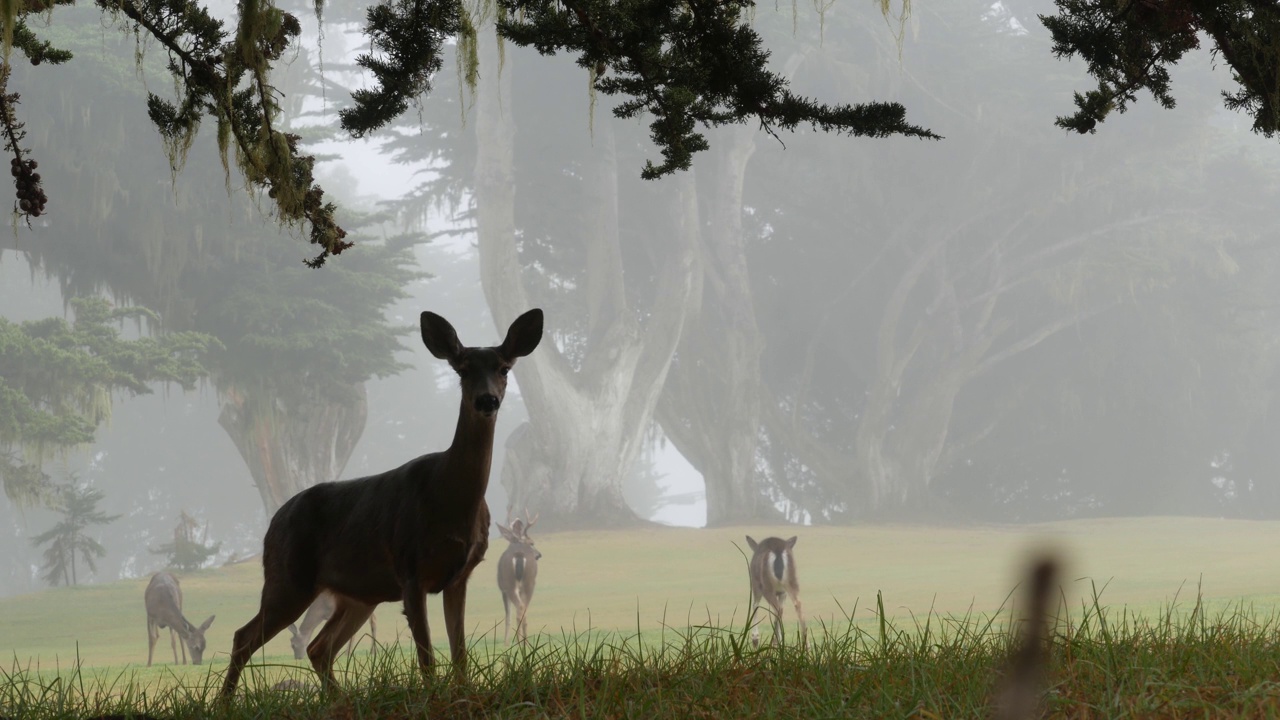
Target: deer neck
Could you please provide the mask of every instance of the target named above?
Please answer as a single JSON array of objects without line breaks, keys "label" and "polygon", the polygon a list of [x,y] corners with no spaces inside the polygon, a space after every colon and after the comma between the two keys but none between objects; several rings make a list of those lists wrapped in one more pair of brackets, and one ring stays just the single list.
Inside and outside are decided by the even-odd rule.
[{"label": "deer neck", "polygon": [[444,463],[446,472],[454,479],[451,488],[463,499],[477,505],[483,500],[488,485],[495,432],[496,414],[487,418],[466,408],[465,401],[460,410],[454,438],[446,453]]}]

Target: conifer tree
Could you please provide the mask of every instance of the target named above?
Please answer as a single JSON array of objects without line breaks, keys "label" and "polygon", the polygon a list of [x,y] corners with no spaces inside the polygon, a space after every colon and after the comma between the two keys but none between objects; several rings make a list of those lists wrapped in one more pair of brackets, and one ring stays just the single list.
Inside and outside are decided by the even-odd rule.
[{"label": "conifer tree", "polygon": [[58,486],[53,507],[63,518],[52,528],[32,538],[31,543],[38,547],[47,545],[44,551],[43,577],[50,586],[79,584],[76,560],[77,554],[92,573],[96,571],[95,560],[106,556],[106,549],[96,540],[85,532],[90,526],[108,524],[121,517],[117,515],[109,516],[96,507],[103,498],[102,492],[79,482],[73,477],[65,484]]}]

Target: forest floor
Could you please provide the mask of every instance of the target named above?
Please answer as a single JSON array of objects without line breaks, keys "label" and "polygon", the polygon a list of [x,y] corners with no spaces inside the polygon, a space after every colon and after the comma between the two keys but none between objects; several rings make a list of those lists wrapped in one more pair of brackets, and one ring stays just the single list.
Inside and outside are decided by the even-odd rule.
[{"label": "forest floor", "polygon": [[[225,708],[231,717],[285,714],[296,717],[505,716],[643,717],[667,715],[811,717],[833,715],[923,717],[981,716],[1007,648],[1015,588],[1031,555],[1050,549],[1064,560],[1064,585],[1049,704],[1053,715],[1067,717],[1280,715],[1280,574],[1274,572],[1280,523],[1176,517],[1058,522],[1027,526],[909,526],[664,529],[534,534],[543,557],[530,614],[531,648],[507,652],[502,646],[502,609],[492,566],[505,543],[497,541],[471,581],[467,616],[473,660],[471,685],[436,683],[423,688],[409,661],[408,634],[398,605],[381,606],[377,640],[392,650],[370,659],[371,638],[363,637],[354,659],[340,659],[341,683],[354,691],[334,701],[308,690],[284,695],[266,690],[284,676],[311,683],[313,676],[290,655],[286,632],[272,641],[245,680],[244,703]],[[77,717],[129,710],[189,717],[222,716],[207,703],[224,670],[233,631],[254,614],[262,578],[257,561],[182,575],[186,615],[194,624],[215,613],[204,666],[173,666],[166,632],[156,646],[156,665],[146,669],[145,578],[0,599],[0,716]],[[813,644],[804,654],[789,646],[753,652],[743,633],[748,603],[744,534],[798,536],[796,562]],[[445,644],[438,597],[428,603],[437,649]],[[797,628],[789,603],[784,616],[790,644]]]}]

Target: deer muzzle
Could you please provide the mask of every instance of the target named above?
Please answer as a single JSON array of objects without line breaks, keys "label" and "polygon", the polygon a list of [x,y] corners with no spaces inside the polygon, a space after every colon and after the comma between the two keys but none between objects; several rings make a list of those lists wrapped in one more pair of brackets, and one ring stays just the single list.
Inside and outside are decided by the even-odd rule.
[{"label": "deer muzzle", "polygon": [[477,411],[487,415],[491,415],[497,412],[500,406],[500,400],[496,395],[487,393],[478,396],[475,401],[475,407]]}]

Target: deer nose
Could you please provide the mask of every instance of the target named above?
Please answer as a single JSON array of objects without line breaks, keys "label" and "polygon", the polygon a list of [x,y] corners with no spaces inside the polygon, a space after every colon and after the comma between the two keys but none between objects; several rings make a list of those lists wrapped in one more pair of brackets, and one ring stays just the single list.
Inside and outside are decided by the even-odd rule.
[{"label": "deer nose", "polygon": [[496,395],[492,394],[483,394],[475,399],[475,406],[476,410],[485,414],[490,414],[494,413],[499,409],[500,401]]}]

